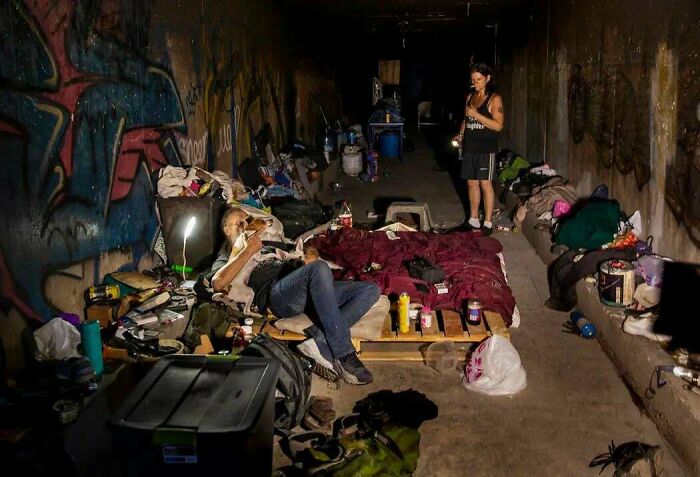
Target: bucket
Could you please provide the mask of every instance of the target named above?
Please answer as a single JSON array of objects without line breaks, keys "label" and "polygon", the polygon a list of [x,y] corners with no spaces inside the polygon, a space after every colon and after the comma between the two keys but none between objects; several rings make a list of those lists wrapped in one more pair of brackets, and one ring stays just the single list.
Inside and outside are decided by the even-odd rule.
[{"label": "bucket", "polygon": [[342,168],[344,173],[351,176],[355,176],[362,172],[363,167],[362,162],[362,154],[360,151],[355,153],[344,153],[342,156]]},{"label": "bucket", "polygon": [[379,148],[381,157],[400,157],[400,151],[399,147],[400,141],[399,133],[392,131],[386,131],[381,134],[379,141]]},{"label": "bucket", "polygon": [[630,262],[622,260],[610,260],[602,263],[599,267],[598,280],[598,289],[601,302],[609,306],[624,307],[631,305],[634,299],[635,283],[635,271],[633,266]]}]

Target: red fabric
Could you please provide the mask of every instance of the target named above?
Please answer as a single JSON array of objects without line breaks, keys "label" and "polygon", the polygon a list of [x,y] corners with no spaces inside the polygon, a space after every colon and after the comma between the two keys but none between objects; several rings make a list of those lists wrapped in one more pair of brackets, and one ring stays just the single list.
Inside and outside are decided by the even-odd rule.
[{"label": "red fabric", "polygon": [[[384,232],[372,232],[348,228],[343,228],[311,239],[308,244],[317,248],[323,258],[338,263],[344,270],[335,271],[335,279],[349,279],[373,282],[382,288],[384,294],[408,292],[413,301],[427,305],[434,309],[455,309],[464,312],[468,299],[477,298],[482,300],[484,309],[500,313],[507,325],[511,324],[515,300],[502,272],[497,254],[503,249],[497,240],[483,236],[477,232],[457,232],[446,234],[437,234],[418,232],[402,232],[396,233],[400,240],[390,240]],[[426,284],[429,290],[428,294],[419,292],[415,287],[415,283],[426,283],[410,277],[404,263],[418,256],[423,256],[433,263],[441,266],[445,272],[445,283],[449,289],[447,294],[438,295],[434,287]],[[363,272],[363,268],[373,262],[383,265],[381,270],[368,273]]]}]

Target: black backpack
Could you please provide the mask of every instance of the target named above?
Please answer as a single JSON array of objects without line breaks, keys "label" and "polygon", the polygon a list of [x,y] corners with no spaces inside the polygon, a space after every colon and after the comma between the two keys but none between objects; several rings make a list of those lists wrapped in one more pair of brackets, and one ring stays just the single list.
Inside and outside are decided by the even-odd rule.
[{"label": "black backpack", "polygon": [[272,206],[272,214],[281,221],[283,225],[285,236],[293,240],[303,233],[315,227],[328,221],[329,217],[322,207],[313,202],[302,200],[289,200],[282,203]]},{"label": "black backpack", "polygon": [[284,435],[289,435],[292,429],[299,425],[306,415],[309,406],[313,364],[305,357],[295,354],[283,343],[270,337],[268,334],[263,333],[256,336],[241,354],[249,356],[258,356],[278,361],[280,365],[277,387],[282,396],[276,399],[275,408],[275,430]]}]

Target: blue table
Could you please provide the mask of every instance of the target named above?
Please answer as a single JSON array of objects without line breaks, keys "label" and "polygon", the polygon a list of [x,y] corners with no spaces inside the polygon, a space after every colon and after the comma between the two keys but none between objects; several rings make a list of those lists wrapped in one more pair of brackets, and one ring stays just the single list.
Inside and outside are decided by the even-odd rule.
[{"label": "blue table", "polygon": [[403,130],[404,122],[383,123],[379,122],[377,123],[369,123],[369,128],[368,132],[369,138],[369,146],[370,150],[374,150],[376,141],[380,134],[385,131],[398,131],[399,135],[399,158],[402,163],[403,161]]}]

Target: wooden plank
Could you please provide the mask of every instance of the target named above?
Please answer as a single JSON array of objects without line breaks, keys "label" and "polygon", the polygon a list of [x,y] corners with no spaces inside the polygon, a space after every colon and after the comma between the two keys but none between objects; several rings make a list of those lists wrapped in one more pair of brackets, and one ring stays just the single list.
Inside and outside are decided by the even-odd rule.
[{"label": "wooden plank", "polygon": [[464,332],[461,320],[461,317],[459,313],[453,310],[442,310],[442,314],[445,336],[446,337],[452,339],[464,339]]},{"label": "wooden plank", "polygon": [[434,338],[439,336],[439,325],[436,311],[432,311],[432,322],[430,327],[426,328],[421,328],[421,333],[423,338],[426,339]]},{"label": "wooden plank", "polygon": [[362,361],[414,361],[423,362],[423,357],[419,350],[413,351],[377,351],[365,351],[361,353],[360,357]]},{"label": "wooden plank", "polygon": [[469,333],[471,340],[477,342],[487,338],[489,335],[485,325],[484,320],[480,320],[482,321],[477,325],[471,325],[467,320],[467,329]]},{"label": "wooden plank", "polygon": [[510,340],[510,334],[501,315],[495,312],[485,311],[484,314],[485,319],[492,335],[499,335],[504,337]]}]

